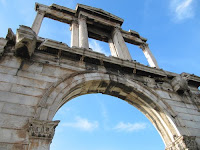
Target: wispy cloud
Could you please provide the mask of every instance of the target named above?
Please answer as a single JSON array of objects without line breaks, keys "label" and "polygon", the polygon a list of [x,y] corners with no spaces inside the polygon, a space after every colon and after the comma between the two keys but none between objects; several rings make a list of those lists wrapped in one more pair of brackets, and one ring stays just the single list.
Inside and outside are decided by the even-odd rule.
[{"label": "wispy cloud", "polygon": [[114,128],[114,130],[119,131],[132,132],[142,130],[146,128],[147,126],[147,124],[145,123],[129,123],[119,122]]},{"label": "wispy cloud", "polygon": [[92,39],[90,40],[89,41],[89,47],[93,49],[92,50],[96,51],[97,52],[105,54],[107,56],[110,54],[106,52],[103,48],[98,41]]},{"label": "wispy cloud", "polygon": [[178,22],[176,21],[181,21],[186,19],[193,18],[195,14],[194,7],[194,1],[196,0],[171,0],[170,6],[171,12],[174,16],[175,21]]},{"label": "wispy cloud", "polygon": [[99,125],[98,121],[89,121],[88,119],[79,117],[76,117],[75,120],[75,122],[70,122],[61,124],[61,126],[68,127],[76,128],[84,131],[92,131],[98,128],[99,126]]}]

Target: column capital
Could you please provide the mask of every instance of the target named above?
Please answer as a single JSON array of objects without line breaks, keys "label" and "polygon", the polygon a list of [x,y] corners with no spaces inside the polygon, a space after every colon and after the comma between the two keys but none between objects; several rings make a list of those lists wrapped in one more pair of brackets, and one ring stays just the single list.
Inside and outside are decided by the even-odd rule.
[{"label": "column capital", "polygon": [[44,16],[46,12],[45,10],[39,10],[41,9],[37,10],[37,13],[43,15]]},{"label": "column capital", "polygon": [[74,18],[71,23],[72,24],[77,24],[78,26],[78,18]]},{"label": "column capital", "polygon": [[198,146],[195,140],[196,137],[194,136],[188,136],[184,135],[179,137],[175,140],[175,141],[166,148],[166,150],[198,150]]},{"label": "column capital", "polygon": [[115,32],[120,32],[121,31],[121,27],[117,26],[116,25],[113,29],[113,34],[117,33]]},{"label": "column capital", "polygon": [[44,13],[49,9],[48,6],[46,6],[42,4],[36,3],[35,6],[35,11]]},{"label": "column capital", "polygon": [[54,135],[56,126],[57,126],[60,121],[44,121],[42,120],[30,119],[29,122],[28,130],[29,134],[29,138],[40,139],[48,140],[52,140]]},{"label": "column capital", "polygon": [[79,19],[84,20],[86,21],[88,17],[82,14],[80,14],[79,17]]},{"label": "column capital", "polygon": [[143,49],[148,48],[148,44],[147,43],[143,43],[139,45],[142,50],[145,50]]}]

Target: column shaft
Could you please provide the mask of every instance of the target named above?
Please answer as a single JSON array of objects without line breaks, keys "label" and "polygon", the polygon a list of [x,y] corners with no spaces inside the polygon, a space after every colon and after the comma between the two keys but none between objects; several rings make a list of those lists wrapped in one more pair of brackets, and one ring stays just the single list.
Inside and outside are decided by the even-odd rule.
[{"label": "column shaft", "polygon": [[111,54],[112,56],[117,57],[118,57],[118,54],[116,50],[112,39],[109,39],[108,43],[110,48]]},{"label": "column shaft", "polygon": [[74,21],[76,20],[72,21],[71,26],[71,47],[75,46],[76,47],[80,46],[79,45],[79,28],[78,21]]},{"label": "column shaft", "polygon": [[79,47],[89,49],[88,37],[88,33],[86,21],[86,17],[81,15],[79,18]]},{"label": "column shaft", "polygon": [[114,44],[118,57],[126,60],[132,60],[131,56],[124,40],[121,33],[119,28],[114,28],[113,34],[112,35]]},{"label": "column shaft", "polygon": [[144,43],[141,45],[140,46],[141,50],[142,49],[145,56],[150,66],[150,67],[154,67],[159,68],[159,67],[155,58],[151,52],[148,46],[148,44]]},{"label": "column shaft", "polygon": [[38,35],[42,22],[45,14],[46,13],[42,11],[38,11],[35,19],[32,25],[32,29],[36,34],[37,35]]}]

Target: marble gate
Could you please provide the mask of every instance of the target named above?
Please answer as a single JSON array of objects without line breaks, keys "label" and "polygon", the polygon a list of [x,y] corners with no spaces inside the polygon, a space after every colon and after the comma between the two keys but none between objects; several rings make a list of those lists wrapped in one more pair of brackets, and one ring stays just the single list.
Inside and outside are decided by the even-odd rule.
[{"label": "marble gate", "polygon": [[[31,28],[26,26],[21,25],[15,35],[10,28],[6,38],[0,38],[0,52],[1,56],[0,61],[0,150],[48,150],[56,128],[60,121],[52,121],[55,114],[60,107],[68,101],[80,95],[91,93],[101,93],[114,96],[126,101],[141,111],[149,119],[159,132],[166,146],[166,150],[198,150],[200,146],[200,92],[198,88],[200,85],[200,77],[186,73],[178,74],[159,69],[158,65],[146,42],[147,40],[139,35],[136,31],[131,30],[125,31],[120,28],[124,20],[101,9],[78,4],[75,10],[54,4],[49,6],[36,3],[35,7],[37,15]],[[66,23],[71,25],[71,46],[52,40],[39,37],[38,34],[44,17],[46,17]],[[125,43],[126,42],[139,46],[142,50],[148,61],[150,67],[138,63],[132,60]],[[108,57],[89,48],[88,37],[109,43],[112,56]]]}]

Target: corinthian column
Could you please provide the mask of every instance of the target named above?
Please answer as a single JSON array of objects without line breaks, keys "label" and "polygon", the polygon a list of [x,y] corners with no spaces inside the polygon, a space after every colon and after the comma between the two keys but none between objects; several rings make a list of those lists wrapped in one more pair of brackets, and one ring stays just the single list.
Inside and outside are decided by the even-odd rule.
[{"label": "corinthian column", "polygon": [[46,12],[38,10],[37,13],[37,14],[34,21],[32,25],[32,29],[36,34],[37,36],[38,34],[42,23],[45,13]]},{"label": "corinthian column", "polygon": [[121,33],[120,29],[117,27],[115,27],[112,34],[112,38],[114,45],[116,51],[114,55],[118,55],[116,56],[122,59],[128,60],[132,60],[131,56],[124,40]]},{"label": "corinthian column", "polygon": [[78,47],[79,45],[79,28],[78,21],[77,20],[73,20],[71,24],[71,29],[70,27],[71,31],[71,47],[75,46]]},{"label": "corinthian column", "polygon": [[29,146],[28,150],[48,150],[50,149],[50,145],[52,141],[55,131],[56,126],[58,125],[59,121],[48,121],[36,120],[32,119],[30,120],[29,121],[29,126],[28,130],[29,134]]},{"label": "corinthian column", "polygon": [[140,45],[141,50],[142,49],[145,56],[150,66],[153,67],[159,68],[159,67],[155,58],[151,52],[149,48],[147,43],[144,43]]},{"label": "corinthian column", "polygon": [[88,36],[87,24],[86,23],[87,17],[86,16],[80,15],[79,20],[78,18],[79,24],[79,47],[89,49]]}]

